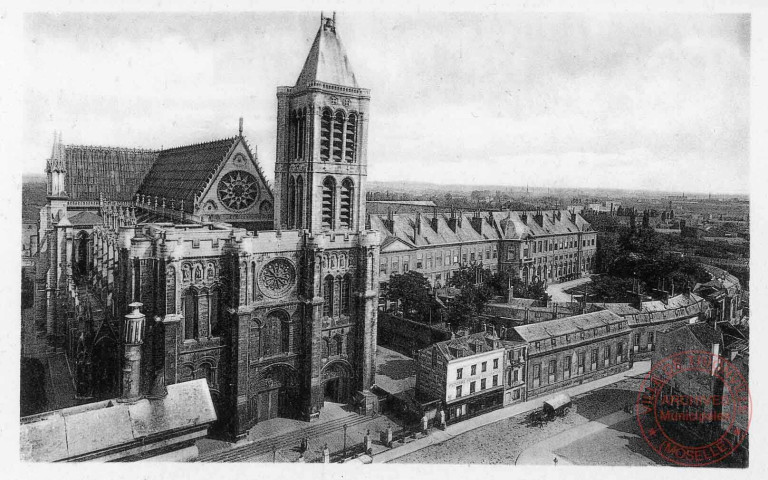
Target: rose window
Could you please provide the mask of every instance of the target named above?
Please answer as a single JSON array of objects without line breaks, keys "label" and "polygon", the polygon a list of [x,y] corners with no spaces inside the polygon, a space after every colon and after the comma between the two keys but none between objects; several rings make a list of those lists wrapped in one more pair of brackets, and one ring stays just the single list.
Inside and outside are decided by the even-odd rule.
[{"label": "rose window", "polygon": [[285,259],[275,259],[264,266],[261,271],[259,277],[260,286],[263,292],[271,297],[280,296],[288,292],[295,284],[296,276],[295,268],[292,263]]},{"label": "rose window", "polygon": [[218,188],[218,194],[219,198],[226,207],[233,210],[242,210],[253,205],[257,198],[258,194],[256,183],[256,178],[250,173],[243,171],[233,171],[226,174],[219,183]]}]

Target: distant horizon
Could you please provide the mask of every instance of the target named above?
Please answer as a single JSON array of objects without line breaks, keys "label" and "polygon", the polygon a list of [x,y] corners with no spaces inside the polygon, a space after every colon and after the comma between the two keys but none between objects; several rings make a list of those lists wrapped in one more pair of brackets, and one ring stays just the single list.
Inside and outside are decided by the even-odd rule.
[{"label": "distant horizon", "polygon": [[[540,190],[550,189],[554,191],[563,191],[582,190],[586,192],[594,192],[600,190],[630,193],[634,192],[673,195],[679,196],[683,194],[687,197],[699,197],[703,196],[722,197],[743,197],[750,198],[750,192],[744,193],[729,192],[723,193],[692,191],[674,191],[647,189],[628,189],[618,188],[561,186],[555,187],[526,185],[460,184],[450,183],[446,184],[433,182],[424,182],[407,180],[393,181],[368,180],[369,190],[371,185],[383,188],[388,184],[411,185],[415,188],[419,186],[442,188],[447,189],[452,188],[470,190],[482,190],[523,189]],[[46,173],[22,172],[22,181],[26,181],[31,177],[38,177],[41,181],[45,181]],[[274,178],[267,178],[271,186],[274,182]]]}]

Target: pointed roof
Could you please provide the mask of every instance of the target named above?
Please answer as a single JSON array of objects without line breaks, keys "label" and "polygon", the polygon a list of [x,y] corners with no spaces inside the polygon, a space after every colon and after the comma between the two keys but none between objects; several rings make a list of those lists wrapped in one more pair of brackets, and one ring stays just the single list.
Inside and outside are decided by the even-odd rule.
[{"label": "pointed roof", "polygon": [[337,85],[359,88],[345,49],[336,31],[335,14],[333,18],[321,17],[321,25],[301,72],[296,83],[296,87],[303,87],[315,81]]}]

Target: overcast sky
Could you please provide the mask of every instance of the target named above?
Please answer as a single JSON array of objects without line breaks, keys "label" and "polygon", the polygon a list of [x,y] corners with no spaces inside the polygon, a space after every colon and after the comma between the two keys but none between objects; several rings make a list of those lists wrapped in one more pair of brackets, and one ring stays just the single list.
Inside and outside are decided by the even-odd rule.
[{"label": "overcast sky", "polygon": [[[621,188],[730,193],[748,193],[749,137],[750,20],[748,15],[576,14],[512,13],[339,13],[337,25],[361,87],[372,89],[369,146],[369,179],[460,183]],[[257,147],[261,165],[271,180],[275,156],[276,86],[294,84],[319,26],[319,13],[251,13],[209,14],[28,14],[24,27],[25,86],[24,97],[24,136],[29,156],[24,172],[42,173],[51,149],[53,130],[62,130],[65,143],[153,148],[170,147],[231,136],[237,133],[238,117],[244,116],[246,138]]]}]

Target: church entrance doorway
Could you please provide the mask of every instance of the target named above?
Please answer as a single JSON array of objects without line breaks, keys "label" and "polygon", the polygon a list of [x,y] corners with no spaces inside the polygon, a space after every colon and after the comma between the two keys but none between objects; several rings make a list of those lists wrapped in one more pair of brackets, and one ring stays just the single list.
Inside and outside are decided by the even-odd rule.
[{"label": "church entrance doorway", "polygon": [[257,421],[259,422],[279,417],[288,418],[297,418],[299,402],[298,385],[298,379],[296,371],[288,365],[274,365],[267,368],[262,375],[257,401]]},{"label": "church entrance doorway", "polygon": [[347,363],[342,361],[336,361],[329,364],[323,369],[322,374],[324,397],[325,402],[342,403],[349,403],[351,399],[351,388],[352,374],[351,369]]}]

